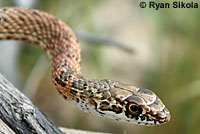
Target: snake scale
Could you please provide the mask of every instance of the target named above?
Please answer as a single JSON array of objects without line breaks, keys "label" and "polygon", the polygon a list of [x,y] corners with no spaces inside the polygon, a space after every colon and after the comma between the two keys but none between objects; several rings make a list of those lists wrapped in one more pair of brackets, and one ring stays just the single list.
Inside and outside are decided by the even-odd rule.
[{"label": "snake scale", "polygon": [[147,89],[139,88],[125,84],[121,82],[106,79],[100,80],[92,79],[81,76],[81,51],[79,42],[72,30],[67,25],[57,18],[47,13],[33,9],[20,8],[16,7],[7,7],[3,8],[0,8],[0,40],[19,40],[31,43],[37,45],[45,51],[52,62],[52,69],[53,67],[52,75],[53,83],[60,94],[64,96],[64,98],[76,106],[83,111],[104,117],[115,119],[115,120],[129,122],[143,125],[152,126],[162,124],[168,122],[170,119],[170,113],[160,99],[151,91]]}]

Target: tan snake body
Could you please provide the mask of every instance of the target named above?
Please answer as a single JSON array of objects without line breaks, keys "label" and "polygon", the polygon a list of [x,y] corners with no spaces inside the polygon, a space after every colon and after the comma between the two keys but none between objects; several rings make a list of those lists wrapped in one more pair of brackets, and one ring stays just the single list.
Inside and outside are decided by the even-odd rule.
[{"label": "tan snake body", "polygon": [[158,97],[152,91],[128,85],[117,81],[109,80],[97,80],[86,78],[81,75],[81,52],[78,40],[70,28],[57,18],[44,12],[32,9],[19,8],[15,7],[9,7],[5,8],[0,8],[0,40],[20,40],[34,44],[42,48],[46,52],[53,64],[53,82],[57,90],[69,101],[84,111],[105,117],[112,118],[116,120],[130,122],[143,125],[156,125],[165,123],[170,120],[170,114],[168,110]]}]

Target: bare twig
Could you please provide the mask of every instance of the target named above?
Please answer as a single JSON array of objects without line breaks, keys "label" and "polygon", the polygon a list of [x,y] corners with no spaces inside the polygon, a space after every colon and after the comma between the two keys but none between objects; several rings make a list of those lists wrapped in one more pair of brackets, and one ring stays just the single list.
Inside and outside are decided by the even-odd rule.
[{"label": "bare twig", "polygon": [[112,39],[108,37],[105,37],[92,35],[88,33],[82,31],[76,30],[75,29],[75,33],[80,40],[82,40],[86,41],[90,43],[98,43],[106,45],[115,46],[130,53],[133,53],[134,52],[134,48],[129,44],[122,43],[122,42],[115,39]]},{"label": "bare twig", "polygon": [[63,132],[66,134],[109,134],[111,133],[107,133],[93,132],[89,131],[77,130],[73,129],[65,128],[60,127],[60,128],[62,131]]}]

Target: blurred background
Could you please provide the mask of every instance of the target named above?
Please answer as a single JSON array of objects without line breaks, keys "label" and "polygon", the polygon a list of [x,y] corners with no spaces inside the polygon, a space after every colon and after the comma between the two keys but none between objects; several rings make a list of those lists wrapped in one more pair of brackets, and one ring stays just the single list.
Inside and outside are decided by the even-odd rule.
[{"label": "blurred background", "polygon": [[77,129],[124,134],[180,134],[195,134],[200,133],[200,49],[199,41],[200,27],[199,23],[200,19],[200,9],[163,9],[157,10],[145,8],[146,9],[140,9],[138,0],[128,0],[124,1],[116,0],[55,0],[0,0],[0,6],[16,6],[40,9],[56,16],[65,22],[75,31],[79,34],[82,33],[91,35],[96,38],[100,37],[120,42],[125,45],[133,48],[133,54],[118,47],[110,46],[106,44],[91,42],[84,37],[80,40],[82,51],[82,74],[87,77],[102,79],[106,78],[121,81],[139,87],[147,88],[153,90],[163,101],[170,111],[172,116],[171,121],[164,125],[152,127],[145,127],[103,118],[88,114],[81,111],[69,104],[58,94],[53,85],[51,79],[51,69],[50,62],[45,54],[40,48],[20,42],[12,41],[0,41],[0,72],[18,88],[22,90],[45,114],[59,126]]}]

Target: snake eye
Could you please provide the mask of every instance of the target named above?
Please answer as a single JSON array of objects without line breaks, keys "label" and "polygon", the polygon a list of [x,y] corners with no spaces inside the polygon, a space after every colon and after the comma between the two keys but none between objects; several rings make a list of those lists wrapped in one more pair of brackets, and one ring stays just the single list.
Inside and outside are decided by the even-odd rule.
[{"label": "snake eye", "polygon": [[142,113],[142,108],[137,105],[132,103],[131,105],[130,103],[128,109],[130,113],[134,115],[138,115]]}]

